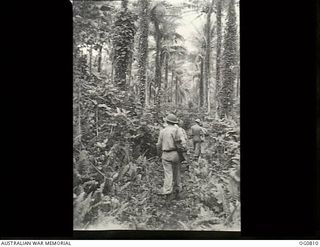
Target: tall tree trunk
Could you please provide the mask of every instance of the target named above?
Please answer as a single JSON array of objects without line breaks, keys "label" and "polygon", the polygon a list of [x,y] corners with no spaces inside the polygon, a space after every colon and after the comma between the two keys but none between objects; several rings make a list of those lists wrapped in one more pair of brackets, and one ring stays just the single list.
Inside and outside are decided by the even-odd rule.
[{"label": "tall tree trunk", "polygon": [[[127,66],[123,61],[124,59],[122,57],[121,62],[118,54],[114,59],[114,79],[115,85],[117,85],[122,90],[126,90],[127,84]],[[127,63],[128,56],[125,60]]]},{"label": "tall tree trunk", "polygon": [[79,140],[80,144],[81,142],[81,137],[82,133],[81,126],[81,102],[80,104],[81,100],[81,86],[79,82],[78,101],[78,126]]},{"label": "tall tree trunk", "polygon": [[127,76],[128,85],[131,87],[132,87],[131,83],[132,69],[133,58],[133,54],[131,53],[129,57],[128,69],[126,70],[128,71]]},{"label": "tall tree trunk", "polygon": [[169,56],[170,55],[166,54],[165,61],[165,93],[164,102],[167,102],[168,100],[168,81],[169,65]]},{"label": "tall tree trunk", "polygon": [[173,100],[174,96],[173,93],[173,89],[175,84],[174,83],[175,67],[176,66],[175,61],[175,54],[172,55],[172,61],[173,59],[172,64],[172,68],[171,83],[171,101],[173,106]]},{"label": "tall tree trunk", "polygon": [[240,67],[237,67],[237,82],[236,93],[237,91],[236,96],[238,99],[240,95]]},{"label": "tall tree trunk", "polygon": [[204,89],[205,95],[205,108],[206,106],[208,110],[209,108],[209,103],[210,105],[209,98],[209,90],[210,84],[209,86],[210,80],[210,67],[211,47],[211,15],[213,11],[213,8],[214,0],[212,0],[207,14],[206,27],[206,44],[205,53],[204,72],[204,81],[205,87],[204,85],[205,91]]},{"label": "tall tree trunk", "polygon": [[127,76],[128,85],[129,85],[131,89],[132,87],[131,83],[132,81],[132,71],[133,57],[134,41],[131,45],[130,51],[128,53],[128,61]]},{"label": "tall tree trunk", "polygon": [[146,91],[145,89],[147,85],[146,78],[147,66],[148,48],[148,44],[149,22],[149,0],[140,0],[139,5],[141,6],[139,16],[140,20],[139,31],[140,32],[138,48],[138,75],[140,92],[139,99],[140,97],[140,102],[143,106],[145,105],[146,97]]},{"label": "tall tree trunk", "polygon": [[221,20],[222,16],[222,0],[218,0],[217,5],[216,19],[217,35],[217,41],[216,60],[216,76],[215,95],[214,103],[215,101],[214,111],[218,117],[222,114],[219,112],[220,106],[219,97],[218,95],[220,91],[221,87],[221,56],[222,36],[222,24]]},{"label": "tall tree trunk", "polygon": [[147,79],[146,81],[146,85],[145,83],[146,88],[145,92],[146,90],[146,98],[145,105],[150,105],[150,81],[149,83]]},{"label": "tall tree trunk", "polygon": [[161,43],[161,39],[160,42],[160,50],[161,48],[160,53],[160,84],[158,88],[159,91],[157,97],[157,103],[158,107],[160,107],[161,99],[163,93],[164,92],[160,91],[162,82],[162,76],[163,66],[165,59],[165,54],[162,50]]},{"label": "tall tree trunk", "polygon": [[102,45],[99,46],[98,62],[98,73],[102,72],[101,71],[102,63]]},{"label": "tall tree trunk", "polygon": [[176,75],[175,80],[175,105],[178,106],[178,78]]},{"label": "tall tree trunk", "polygon": [[211,94],[210,83],[208,83],[208,87],[207,92],[208,90],[208,97],[207,95],[208,99],[208,105],[207,112],[210,113],[211,111]]},{"label": "tall tree trunk", "polygon": [[171,73],[171,77],[170,92],[170,101],[173,106],[173,94],[174,80],[174,72],[172,69]]},{"label": "tall tree trunk", "polygon": [[204,67],[203,58],[201,58],[200,67],[200,73],[199,90],[200,106],[201,107],[203,107],[204,103],[204,86],[203,73]]},{"label": "tall tree trunk", "polygon": [[230,0],[228,8],[226,27],[224,47],[223,56],[223,71],[221,92],[219,101],[222,101],[221,108],[222,114],[220,116],[228,118],[231,116],[234,104],[234,95],[236,76],[236,72],[238,55],[237,42],[238,42],[237,35],[237,28],[236,19],[235,4],[234,0]]},{"label": "tall tree trunk", "polygon": [[149,82],[149,105],[150,105],[153,98],[152,91],[152,84],[153,83]]},{"label": "tall tree trunk", "polygon": [[[81,119],[81,86],[82,80],[79,80],[78,85],[78,131],[80,147],[80,152],[82,148],[81,142],[82,136]],[[85,72],[84,68],[80,69],[82,70],[82,77],[85,73]]]},{"label": "tall tree trunk", "polygon": [[111,64],[111,81],[114,85],[115,84],[114,75],[114,58],[112,55]]},{"label": "tall tree trunk", "polygon": [[89,54],[89,70],[90,76],[92,73],[92,49],[93,51],[92,45],[90,45]]},{"label": "tall tree trunk", "polygon": [[155,87],[157,88],[157,92],[156,93],[155,98],[157,109],[159,112],[160,108],[161,88],[161,60],[160,56],[161,50],[161,34],[159,24],[157,19],[154,20],[155,30],[156,47],[155,66]]},{"label": "tall tree trunk", "polygon": [[114,32],[112,36],[113,47],[114,65],[114,79],[115,83],[121,90],[125,91],[127,87],[127,80],[128,66],[132,52],[132,45],[134,42],[134,37],[136,29],[135,26],[133,13],[127,10],[127,0],[123,0],[122,3],[123,10],[120,11],[114,22],[113,26]]}]

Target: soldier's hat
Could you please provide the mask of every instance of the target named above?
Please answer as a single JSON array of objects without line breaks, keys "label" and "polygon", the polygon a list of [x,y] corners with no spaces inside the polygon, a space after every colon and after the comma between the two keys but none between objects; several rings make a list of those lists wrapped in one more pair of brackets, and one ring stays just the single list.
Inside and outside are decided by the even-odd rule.
[{"label": "soldier's hat", "polygon": [[166,117],[166,121],[174,124],[178,124],[178,119],[177,118],[174,114],[170,114]]},{"label": "soldier's hat", "polygon": [[200,119],[196,119],[195,122],[200,123],[201,122]]}]

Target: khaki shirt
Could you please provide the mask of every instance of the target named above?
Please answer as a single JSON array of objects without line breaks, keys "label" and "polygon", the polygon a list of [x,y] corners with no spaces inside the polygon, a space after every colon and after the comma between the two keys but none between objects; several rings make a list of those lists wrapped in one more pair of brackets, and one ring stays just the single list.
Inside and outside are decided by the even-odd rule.
[{"label": "khaki shirt", "polygon": [[170,161],[177,162],[179,161],[179,156],[176,150],[177,150],[175,143],[175,141],[181,141],[181,145],[186,145],[186,141],[184,137],[183,136],[182,132],[179,127],[172,125],[168,125],[162,130],[160,132],[157,144],[156,145],[158,150],[162,150],[162,159]]}]

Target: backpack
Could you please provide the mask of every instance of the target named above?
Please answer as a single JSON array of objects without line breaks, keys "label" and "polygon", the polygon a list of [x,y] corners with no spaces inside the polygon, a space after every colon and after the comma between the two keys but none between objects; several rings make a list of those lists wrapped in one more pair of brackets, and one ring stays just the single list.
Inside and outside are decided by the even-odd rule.
[{"label": "backpack", "polygon": [[[173,135],[172,137],[175,145],[181,161],[186,161],[187,159],[187,151],[185,147],[183,147],[182,143],[181,145],[181,140],[176,140],[176,137],[175,139]],[[178,126],[175,133],[176,136],[178,132]]]}]

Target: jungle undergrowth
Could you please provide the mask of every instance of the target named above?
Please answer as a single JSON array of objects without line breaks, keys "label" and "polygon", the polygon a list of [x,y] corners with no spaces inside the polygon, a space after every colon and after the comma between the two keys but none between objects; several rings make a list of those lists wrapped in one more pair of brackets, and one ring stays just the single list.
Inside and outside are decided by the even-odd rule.
[{"label": "jungle undergrowth", "polygon": [[[98,205],[94,204],[99,190],[87,196],[91,198],[91,203],[87,212],[80,224],[80,229],[123,229],[158,230],[212,230],[216,229],[229,230],[233,228],[237,229],[241,226],[236,224],[226,226],[224,223],[227,217],[227,207],[232,207],[231,202],[226,202],[226,192],[228,185],[228,175],[234,164],[227,165],[222,166],[216,163],[208,163],[207,159],[201,157],[199,161],[193,161],[189,163],[189,168],[185,165],[182,166],[182,181],[183,189],[180,200],[176,200],[165,196],[160,196],[155,192],[162,186],[163,176],[163,172],[161,162],[156,156],[148,159],[144,156],[140,156],[135,162],[131,164],[126,174],[123,174],[122,181],[112,185],[117,189],[111,190],[106,194],[102,193],[98,198]],[[130,170],[134,167],[134,177]],[[106,186],[103,183],[100,187]]]}]

